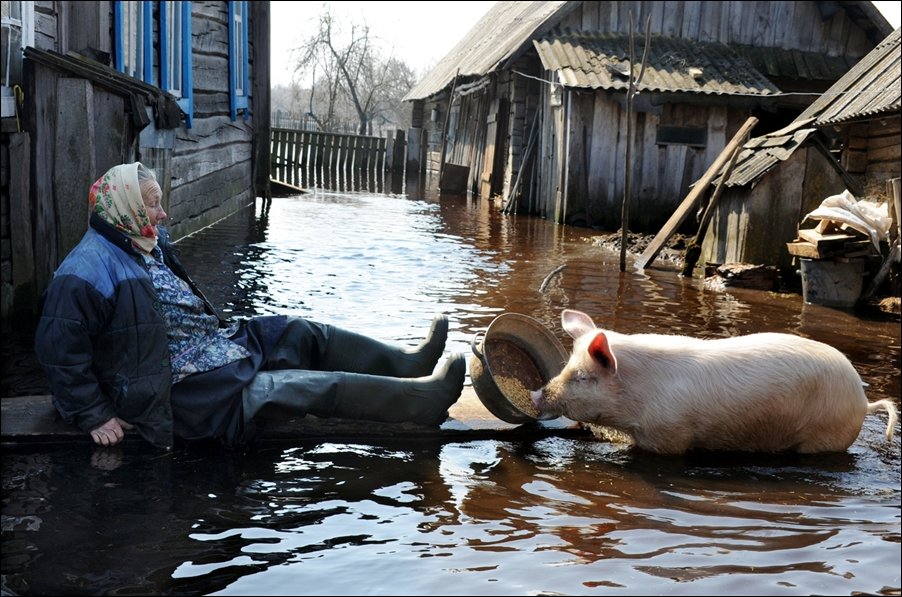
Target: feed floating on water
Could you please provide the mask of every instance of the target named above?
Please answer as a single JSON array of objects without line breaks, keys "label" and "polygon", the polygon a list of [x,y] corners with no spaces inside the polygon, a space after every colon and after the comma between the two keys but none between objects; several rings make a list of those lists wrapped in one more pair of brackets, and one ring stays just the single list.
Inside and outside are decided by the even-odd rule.
[{"label": "feed floating on water", "polygon": [[502,392],[514,406],[526,414],[534,418],[538,418],[539,414],[538,410],[534,406],[530,397],[530,391],[518,378],[503,376],[496,376],[495,380]]}]

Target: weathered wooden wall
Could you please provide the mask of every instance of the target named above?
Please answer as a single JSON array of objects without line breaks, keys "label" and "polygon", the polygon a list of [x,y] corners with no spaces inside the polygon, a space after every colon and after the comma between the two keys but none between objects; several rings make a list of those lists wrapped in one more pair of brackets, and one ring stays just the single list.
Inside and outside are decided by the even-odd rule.
[{"label": "weathered wooden wall", "polygon": [[750,263],[792,267],[792,257],[786,249],[786,243],[794,240],[803,217],[818,206],[827,197],[841,192],[846,188],[841,178],[817,149],[809,145],[798,149],[786,160],[779,163],[752,188],[738,187],[727,189],[720,200],[703,243],[699,264]]},{"label": "weathered wooden wall", "polygon": [[854,24],[844,11],[838,10],[829,18],[824,18],[820,5],[832,4],[823,2],[776,2],[757,0],[662,2],[639,1],[629,2],[583,2],[559,24],[563,27],[584,30],[627,34],[630,30],[630,11],[632,15],[634,31],[644,31],[647,17],[651,17],[651,33],[672,37],[746,45],[762,48],[772,47],[796,49],[833,55],[848,55],[862,57],[874,47],[862,30]]},{"label": "weathered wooden wall", "polygon": [[842,155],[843,166],[851,173],[865,179],[865,187],[877,185],[882,193],[886,180],[902,176],[902,122],[902,118],[898,114],[891,116],[843,126],[841,128],[845,148]]},{"label": "weathered wooden wall", "polygon": [[[566,180],[566,191],[560,190],[561,197],[551,194],[552,188],[544,188],[537,198],[539,214],[555,214],[554,219],[571,224],[614,230],[620,227],[620,209],[625,192],[627,112],[620,102],[606,94],[565,90],[561,108],[551,108],[553,120],[555,113],[568,114],[569,128],[547,132],[563,143],[559,149],[546,142],[543,146],[542,161],[559,165]],[[658,110],[636,110],[633,114],[633,146],[630,166],[634,183],[632,188],[630,229],[652,231],[663,223],[685,196],[691,184],[700,177],[726,144],[727,140],[741,125],[746,112],[715,105],[665,104]],[[704,147],[672,143],[657,143],[656,136],[659,126],[670,124],[705,129],[707,139]]]},{"label": "weathered wooden wall", "polygon": [[[192,128],[179,127],[172,152],[171,192],[169,226],[176,239],[213,223],[255,199],[253,170],[255,118],[245,119],[242,114],[233,122],[230,117],[228,86],[228,2],[194,2],[192,6],[192,52],[195,106]],[[255,62],[252,58],[249,77],[252,82],[256,76]],[[249,56],[255,57],[254,40],[250,39]]]}]

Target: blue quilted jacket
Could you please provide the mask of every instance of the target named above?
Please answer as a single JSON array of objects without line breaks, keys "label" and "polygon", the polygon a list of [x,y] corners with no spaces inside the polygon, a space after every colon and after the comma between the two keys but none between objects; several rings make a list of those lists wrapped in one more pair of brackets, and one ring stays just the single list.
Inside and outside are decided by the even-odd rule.
[{"label": "blue quilted jacket", "polygon": [[[143,437],[158,447],[171,448],[173,444],[173,420],[170,396],[172,386],[166,326],[150,276],[142,259],[128,239],[93,213],[91,227],[57,269],[45,294],[42,314],[36,330],[35,348],[37,357],[47,374],[55,406],[64,420],[87,432],[117,416],[133,424]],[[184,271],[174,254],[168,232],[159,226],[159,243],[167,265],[188,283],[204,301],[209,312],[215,312]]]}]

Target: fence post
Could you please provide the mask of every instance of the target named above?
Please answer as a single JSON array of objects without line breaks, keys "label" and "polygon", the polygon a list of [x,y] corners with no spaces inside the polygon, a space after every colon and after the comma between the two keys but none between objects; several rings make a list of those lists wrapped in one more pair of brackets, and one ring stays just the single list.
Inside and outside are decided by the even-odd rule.
[{"label": "fence post", "polygon": [[392,145],[391,158],[391,192],[397,194],[402,193],[403,181],[404,178],[403,173],[405,160],[406,146],[404,130],[396,129],[394,141]]}]

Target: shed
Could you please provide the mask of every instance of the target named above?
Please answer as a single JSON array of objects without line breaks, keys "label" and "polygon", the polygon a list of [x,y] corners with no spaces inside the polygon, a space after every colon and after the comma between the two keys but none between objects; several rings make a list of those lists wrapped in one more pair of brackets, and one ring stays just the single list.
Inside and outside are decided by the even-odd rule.
[{"label": "shed", "polygon": [[[813,101],[812,92],[823,93],[891,31],[890,26],[870,2],[498,2],[438,65],[412,89],[405,99],[414,102],[414,124],[409,136],[415,162],[424,170],[427,184],[441,188],[448,167],[466,173],[464,190],[485,199],[497,198],[505,210],[536,215],[560,222],[612,230],[620,227],[620,206],[624,196],[626,131],[632,130],[633,157],[629,166],[634,181],[630,230],[656,231],[751,114],[759,119],[758,133],[779,130],[791,122]],[[650,39],[649,67],[641,82],[632,115],[624,108],[629,76],[637,76],[647,22]],[[629,36],[633,31],[636,51],[631,62]]]},{"label": "shed", "polygon": [[801,219],[828,197],[847,189],[857,196],[879,196],[885,193],[887,181],[902,175],[902,51],[900,47],[902,29],[896,29],[837,82],[821,95],[792,123],[784,129],[752,139],[744,146],[728,179],[724,182],[725,190],[717,206],[702,246],[701,262],[719,263],[740,262],[788,267],[792,258],[784,247],[795,238]]}]

